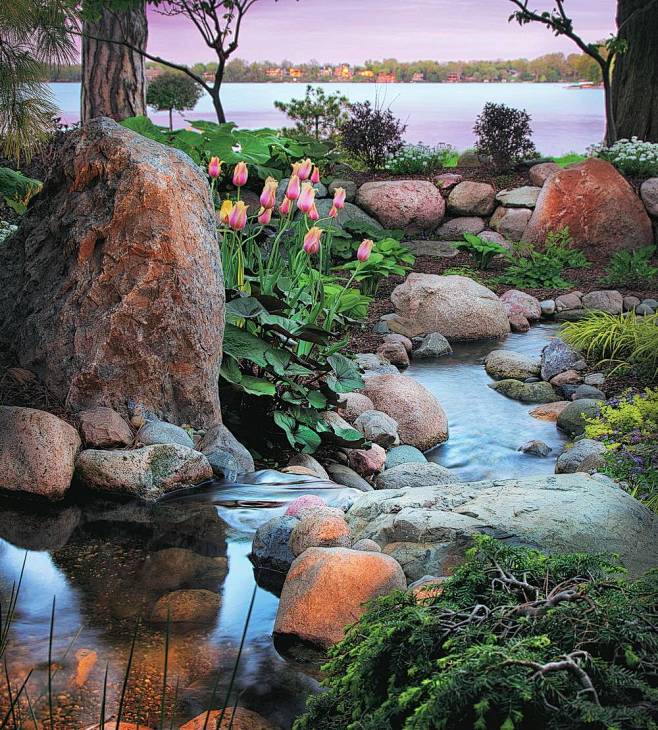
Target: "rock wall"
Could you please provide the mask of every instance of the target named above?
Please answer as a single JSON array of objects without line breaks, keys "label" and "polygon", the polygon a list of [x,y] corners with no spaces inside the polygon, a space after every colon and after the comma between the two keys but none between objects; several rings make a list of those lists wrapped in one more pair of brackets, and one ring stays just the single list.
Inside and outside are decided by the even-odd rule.
[{"label": "rock wall", "polygon": [[204,173],[184,154],[137,135],[106,118],[98,118],[65,137],[42,192],[22,220],[19,230],[0,251],[0,332],[23,366],[37,373],[46,386],[75,410],[103,404],[125,412],[126,401],[132,397],[170,421],[204,427],[221,421],[217,384],[222,348],[224,305],[223,279],[212,206]]}]

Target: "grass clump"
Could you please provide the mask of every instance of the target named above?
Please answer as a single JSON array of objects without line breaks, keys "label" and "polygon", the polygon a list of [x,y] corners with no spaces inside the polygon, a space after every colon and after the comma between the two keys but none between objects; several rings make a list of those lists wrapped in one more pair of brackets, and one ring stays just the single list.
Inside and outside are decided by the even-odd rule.
[{"label": "grass clump", "polygon": [[561,330],[561,336],[566,342],[584,353],[587,359],[593,361],[599,366],[608,368],[613,372],[634,370],[642,380],[650,384],[658,381],[658,314],[640,317],[633,312],[621,315],[613,315],[602,312],[594,312],[581,320],[565,323]]},{"label": "grass clump", "polygon": [[464,563],[444,585],[441,595],[418,602],[411,593],[399,593],[377,600],[331,652],[324,684],[327,691],[308,700],[307,713],[296,721],[293,730],[448,730],[498,728],[505,730],[604,728],[655,728],[658,699],[656,687],[658,638],[657,626],[658,572],[636,581],[625,580],[614,561],[603,556],[576,554],[549,556],[534,550],[511,547],[481,535]]}]

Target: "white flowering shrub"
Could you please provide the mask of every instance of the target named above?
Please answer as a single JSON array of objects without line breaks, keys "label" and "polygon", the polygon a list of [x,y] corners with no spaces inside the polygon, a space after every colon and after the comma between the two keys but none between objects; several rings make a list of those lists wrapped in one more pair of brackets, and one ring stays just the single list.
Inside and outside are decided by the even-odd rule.
[{"label": "white flowering shrub", "polygon": [[5,240],[17,230],[17,226],[2,220],[0,220],[0,245],[4,244]]},{"label": "white flowering shrub", "polygon": [[443,168],[446,164],[456,153],[454,148],[447,144],[441,143],[433,147],[422,144],[406,144],[399,152],[390,156],[385,164],[385,169],[395,174],[419,174],[432,172]]},{"label": "white flowering shrub", "polygon": [[591,147],[591,153],[598,157],[609,161],[619,170],[628,176],[642,178],[658,176],[658,143],[645,142],[635,137],[629,139],[621,139],[610,147],[598,146]]}]

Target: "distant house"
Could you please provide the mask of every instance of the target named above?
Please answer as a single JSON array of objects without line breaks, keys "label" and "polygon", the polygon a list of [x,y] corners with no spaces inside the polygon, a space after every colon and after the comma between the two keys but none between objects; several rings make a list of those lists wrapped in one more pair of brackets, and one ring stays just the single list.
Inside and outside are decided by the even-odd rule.
[{"label": "distant house", "polygon": [[147,81],[151,81],[161,76],[165,72],[161,68],[157,67],[147,67],[145,71],[145,76]]},{"label": "distant house", "polygon": [[461,81],[461,74],[457,73],[452,73],[448,74],[447,79],[446,79],[448,83],[457,83]]},{"label": "distant house", "polygon": [[302,71],[300,68],[292,67],[288,69],[288,73],[291,78],[296,79],[300,79],[302,76]]},{"label": "distant house", "polygon": [[269,78],[276,79],[283,77],[283,69],[276,67],[268,67],[265,71],[265,75]]},{"label": "distant house", "polygon": [[423,82],[425,79],[424,73],[420,72],[417,72],[412,75],[411,82],[414,83]]},{"label": "distant house", "polygon": [[372,78],[375,76],[374,72],[370,69],[363,69],[357,72],[358,76],[366,78]]},{"label": "distant house", "polygon": [[382,72],[377,75],[377,83],[396,83],[397,79],[396,75],[393,73],[388,73]]},{"label": "distant house", "polygon": [[349,80],[353,78],[353,73],[351,69],[347,64],[342,64],[344,65],[339,66],[334,69],[334,77],[345,80]]},{"label": "distant house", "polygon": [[333,67],[326,66],[320,69],[320,76],[324,78],[328,78],[332,76],[334,72],[334,71]]}]

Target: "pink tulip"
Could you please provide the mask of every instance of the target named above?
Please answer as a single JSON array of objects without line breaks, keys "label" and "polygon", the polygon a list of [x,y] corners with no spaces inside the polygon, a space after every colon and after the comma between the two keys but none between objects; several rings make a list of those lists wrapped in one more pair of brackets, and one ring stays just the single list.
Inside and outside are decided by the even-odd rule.
[{"label": "pink tulip", "polygon": [[328,213],[328,216],[332,218],[336,218],[338,215],[338,210],[335,205],[334,206],[333,204]]},{"label": "pink tulip", "polygon": [[335,189],[334,195],[333,204],[338,210],[344,208],[346,197],[346,191],[343,187],[339,187]]},{"label": "pink tulip", "polygon": [[323,231],[318,227],[315,226],[310,228],[304,238],[303,246],[303,250],[310,256],[318,253],[320,249],[320,242]]},{"label": "pink tulip", "polygon": [[307,158],[301,162],[297,173],[298,177],[303,181],[307,180],[311,175],[313,168],[313,164],[311,160]]},{"label": "pink tulip", "polygon": [[315,191],[313,187],[310,183],[304,183],[302,186],[301,192],[297,201],[297,208],[304,213],[309,213],[314,205],[315,199]]},{"label": "pink tulip", "polygon": [[314,202],[311,209],[308,214],[309,219],[313,222],[317,222],[320,218],[320,216],[316,206],[315,202]]},{"label": "pink tulip", "polygon": [[314,165],[313,171],[310,178],[311,183],[315,185],[316,184],[320,183],[320,172],[318,167]]},{"label": "pink tulip", "polygon": [[364,239],[360,245],[357,251],[357,257],[358,261],[363,262],[367,261],[371,254],[374,243],[371,239]]},{"label": "pink tulip", "polygon": [[276,201],[276,195],[278,184],[274,178],[268,177],[265,182],[260,198],[261,206],[266,209],[274,208]]},{"label": "pink tulip", "polygon": [[215,179],[219,177],[221,173],[221,166],[222,164],[220,158],[216,156],[212,156],[210,161],[208,165],[208,174],[211,178]]},{"label": "pink tulip", "polygon": [[300,195],[300,179],[297,175],[293,174],[290,179],[286,191],[285,196],[290,200],[297,200]]},{"label": "pink tulip", "polygon": [[228,219],[228,223],[231,228],[238,231],[245,228],[247,221],[247,210],[248,206],[245,205],[243,201],[237,201],[230,212]]},{"label": "pink tulip", "polygon": [[248,179],[248,169],[246,164],[243,160],[235,166],[233,177],[233,183],[236,187],[240,187],[245,185]]},{"label": "pink tulip", "polygon": [[279,211],[281,215],[286,215],[289,213],[290,209],[291,201],[288,197],[284,197],[283,201],[282,202],[279,207]]},{"label": "pink tulip", "polygon": [[262,225],[267,225],[270,223],[272,214],[272,208],[261,208],[259,212],[258,223]]},{"label": "pink tulip", "polygon": [[298,176],[299,169],[301,165],[301,163],[300,162],[296,162],[291,165],[291,171],[292,169],[291,175],[294,176]]}]

